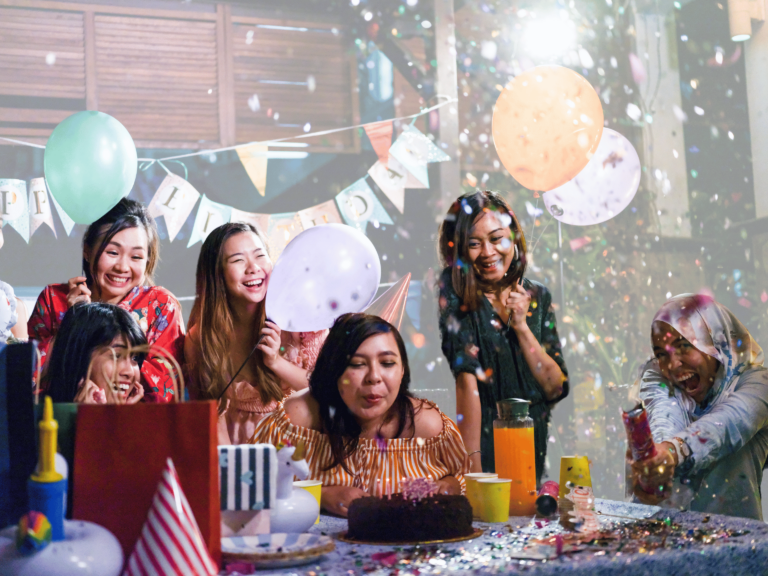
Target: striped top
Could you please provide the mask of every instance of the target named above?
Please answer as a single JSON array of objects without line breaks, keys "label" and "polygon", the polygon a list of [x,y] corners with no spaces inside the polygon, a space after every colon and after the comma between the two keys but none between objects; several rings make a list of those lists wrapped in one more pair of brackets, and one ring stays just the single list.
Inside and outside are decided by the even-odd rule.
[{"label": "striped top", "polygon": [[[464,475],[469,471],[467,453],[459,432],[453,421],[440,411],[443,427],[441,434],[431,438],[361,439],[354,454],[348,458],[347,465],[352,473],[348,473],[339,465],[329,470],[322,469],[333,460],[328,436],[321,432],[292,424],[285,413],[284,406],[281,402],[274,412],[259,422],[250,442],[276,444],[287,441],[294,445],[300,440],[306,443],[306,457],[310,470],[308,479],[319,480],[326,486],[338,485],[359,488],[372,495],[381,497],[386,494],[387,479],[392,483],[392,493],[401,492],[400,484],[402,479],[423,477],[438,480],[450,475],[457,479],[464,494],[466,487]],[[424,400],[426,407],[438,408],[432,403]]]}]

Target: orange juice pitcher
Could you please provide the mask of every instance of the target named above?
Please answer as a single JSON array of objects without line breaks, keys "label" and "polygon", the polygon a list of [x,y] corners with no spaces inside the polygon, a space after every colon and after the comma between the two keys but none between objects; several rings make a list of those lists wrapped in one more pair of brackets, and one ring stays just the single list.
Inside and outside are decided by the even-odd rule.
[{"label": "orange juice pitcher", "polygon": [[496,472],[500,478],[511,478],[510,516],[526,516],[535,514],[536,484],[534,433],[534,422],[528,415],[529,401],[518,399],[506,399],[497,402],[498,419],[494,420],[494,451]]}]

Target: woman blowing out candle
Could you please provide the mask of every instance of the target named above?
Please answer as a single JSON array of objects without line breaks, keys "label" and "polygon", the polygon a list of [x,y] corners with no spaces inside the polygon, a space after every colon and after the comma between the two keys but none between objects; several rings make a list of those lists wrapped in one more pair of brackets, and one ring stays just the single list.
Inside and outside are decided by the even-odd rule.
[{"label": "woman blowing out candle", "polygon": [[437,478],[440,492],[459,495],[464,489],[466,452],[455,424],[433,404],[413,397],[409,391],[410,372],[404,344],[400,335],[392,325],[377,317],[361,314],[345,314],[336,321],[318,357],[308,390],[294,394],[258,425],[252,441],[276,444],[281,441],[305,442],[311,479],[323,481],[322,507],[330,512],[346,517],[351,500],[367,495],[383,496],[387,493],[401,492],[401,478]]}]

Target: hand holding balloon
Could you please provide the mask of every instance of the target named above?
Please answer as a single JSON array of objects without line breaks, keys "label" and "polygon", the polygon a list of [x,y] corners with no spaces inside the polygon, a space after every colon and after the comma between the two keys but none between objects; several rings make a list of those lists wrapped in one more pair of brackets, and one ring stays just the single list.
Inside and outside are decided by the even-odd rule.
[{"label": "hand holding balloon", "polygon": [[264,365],[268,368],[272,368],[278,359],[281,345],[281,329],[273,322],[267,320],[261,331],[261,335],[257,347],[262,353]]},{"label": "hand holding balloon", "polygon": [[510,310],[509,321],[509,325],[516,331],[527,326],[527,318],[531,300],[530,295],[520,284],[516,283],[512,286],[512,290],[505,301],[506,308]]}]

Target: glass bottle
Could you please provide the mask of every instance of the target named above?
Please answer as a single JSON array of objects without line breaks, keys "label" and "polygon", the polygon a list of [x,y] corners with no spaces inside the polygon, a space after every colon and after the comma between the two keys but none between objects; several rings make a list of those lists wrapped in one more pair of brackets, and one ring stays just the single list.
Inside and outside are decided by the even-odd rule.
[{"label": "glass bottle", "polygon": [[535,449],[534,440],[534,422],[528,415],[529,401],[514,398],[497,401],[498,419],[494,420],[494,447],[495,467],[499,477],[511,479],[510,516],[526,516],[535,514],[536,486]]}]

